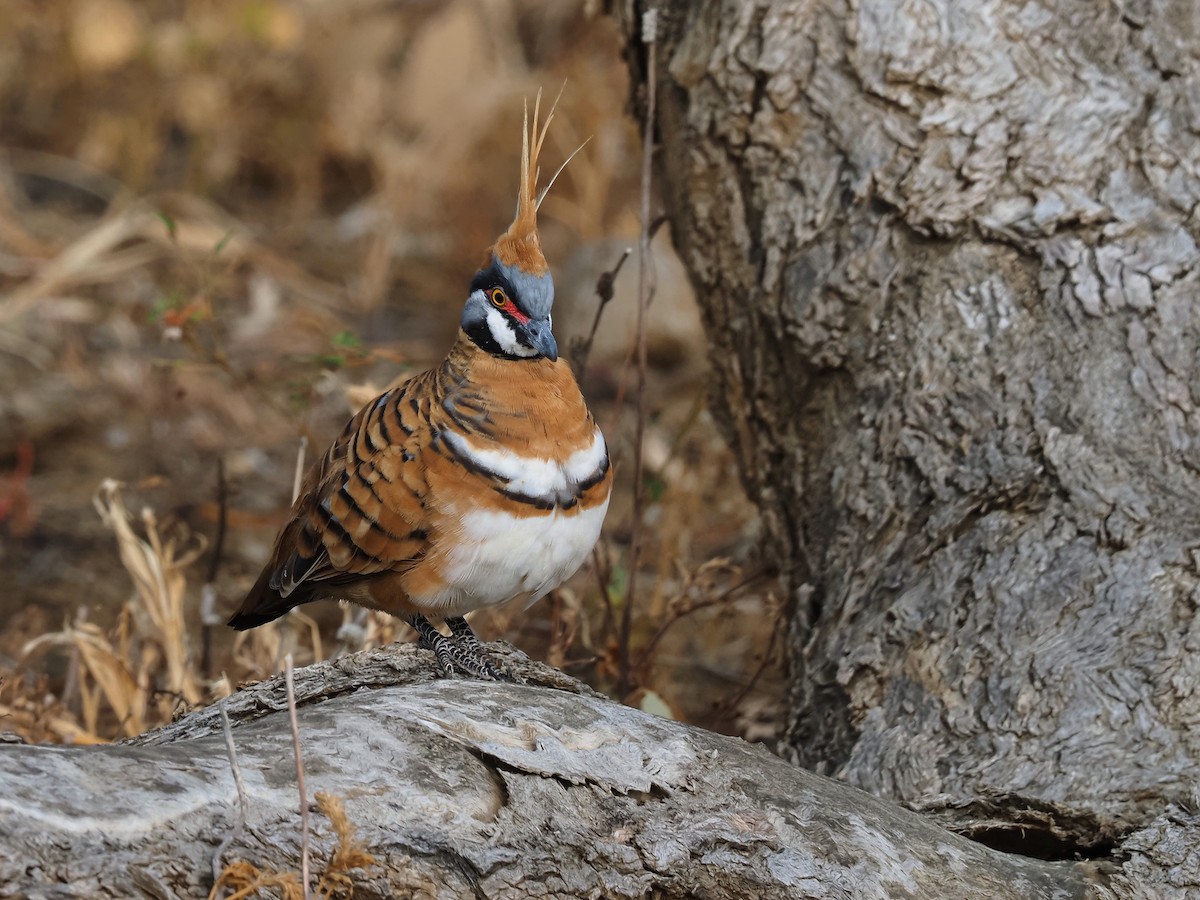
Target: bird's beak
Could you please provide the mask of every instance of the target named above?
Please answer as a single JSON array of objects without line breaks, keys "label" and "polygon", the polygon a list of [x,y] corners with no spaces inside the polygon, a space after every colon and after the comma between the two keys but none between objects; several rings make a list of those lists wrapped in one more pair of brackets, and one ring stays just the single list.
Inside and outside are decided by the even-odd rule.
[{"label": "bird's beak", "polygon": [[543,319],[535,319],[528,322],[525,326],[532,345],[541,355],[553,362],[558,359],[558,349],[557,344],[548,321]]}]

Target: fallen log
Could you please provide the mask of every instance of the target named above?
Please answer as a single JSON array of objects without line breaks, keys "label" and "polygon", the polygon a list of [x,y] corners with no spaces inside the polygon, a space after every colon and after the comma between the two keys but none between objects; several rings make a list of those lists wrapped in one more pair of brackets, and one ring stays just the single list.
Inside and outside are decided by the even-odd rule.
[{"label": "fallen log", "polygon": [[[738,898],[1067,898],[1085,895],[1090,864],[1033,860],[998,852],[938,827],[914,812],[790,765],[758,747],[615,704],[560,673],[505,648],[498,655],[526,684],[435,679],[430,654],[409,646],[392,646],[306,667],[295,672],[298,721],[307,790],[341,799],[351,833],[314,807],[308,839],[315,879],[358,898],[673,897]],[[302,843],[295,762],[283,678],[272,678],[130,742],[96,747],[0,745],[0,897],[204,897],[220,872],[236,865],[297,883]],[[226,712],[248,803],[243,823],[220,710]],[[352,869],[336,851],[356,841],[369,862]]]}]

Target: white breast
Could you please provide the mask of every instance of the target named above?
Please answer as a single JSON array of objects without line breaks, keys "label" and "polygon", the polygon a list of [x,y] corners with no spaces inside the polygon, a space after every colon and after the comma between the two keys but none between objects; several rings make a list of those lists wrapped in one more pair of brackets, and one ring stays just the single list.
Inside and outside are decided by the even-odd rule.
[{"label": "white breast", "polygon": [[451,538],[441,573],[445,587],[432,597],[412,599],[447,615],[460,615],[471,610],[516,599],[537,600],[569,578],[585,560],[597,541],[608,504],[608,499],[592,509],[552,510],[540,515],[521,518],[501,512],[474,511],[462,516],[458,533]]}]

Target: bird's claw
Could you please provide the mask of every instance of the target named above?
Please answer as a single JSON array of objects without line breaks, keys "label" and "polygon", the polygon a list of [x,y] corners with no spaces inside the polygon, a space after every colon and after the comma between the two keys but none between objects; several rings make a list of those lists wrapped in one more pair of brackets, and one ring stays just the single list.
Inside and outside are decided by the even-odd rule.
[{"label": "bird's claw", "polygon": [[513,678],[492,662],[488,657],[485,646],[476,636],[464,618],[458,617],[445,620],[452,633],[449,637],[439,631],[422,616],[412,616],[409,621],[417,632],[422,646],[434,651],[442,676],[450,677],[459,672],[472,677],[500,682],[512,682]]}]

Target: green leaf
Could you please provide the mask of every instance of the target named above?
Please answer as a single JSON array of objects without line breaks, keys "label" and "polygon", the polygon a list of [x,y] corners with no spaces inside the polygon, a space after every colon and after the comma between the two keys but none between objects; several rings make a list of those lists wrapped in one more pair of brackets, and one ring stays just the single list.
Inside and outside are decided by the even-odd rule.
[{"label": "green leaf", "polygon": [[667,485],[665,481],[659,477],[655,475],[647,473],[644,477],[644,484],[646,492],[646,499],[650,502],[656,502],[660,501],[665,493]]},{"label": "green leaf", "polygon": [[167,225],[167,235],[170,240],[175,241],[178,236],[178,229],[175,225],[175,220],[164,212],[154,212],[166,227]]},{"label": "green leaf", "polygon": [[609,582],[606,589],[611,602],[616,603],[623,600],[626,590],[628,582],[628,574],[625,568],[619,563],[615,563],[611,569]]},{"label": "green leaf", "polygon": [[177,239],[177,226],[174,220],[167,214],[160,211],[155,215],[165,224],[169,238],[174,243]]}]

